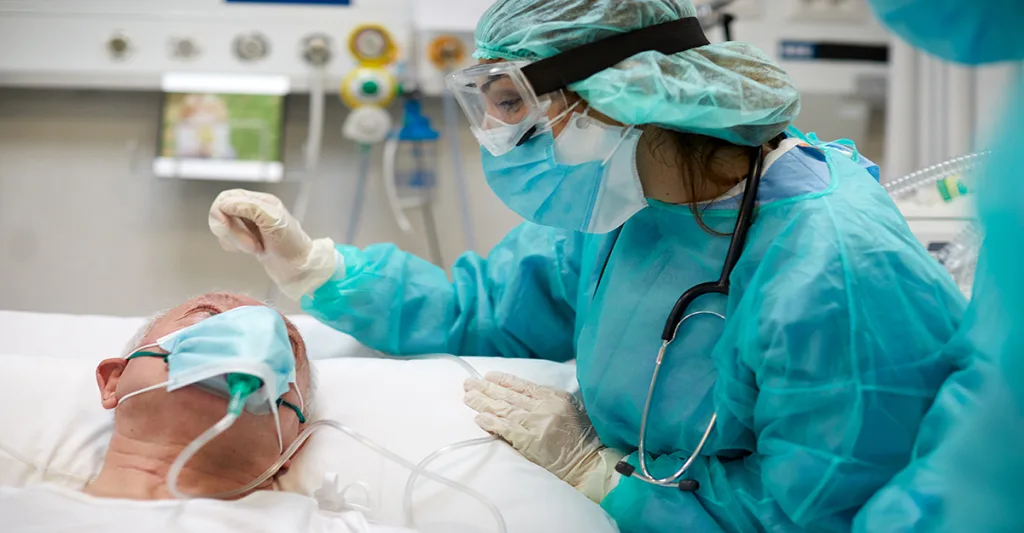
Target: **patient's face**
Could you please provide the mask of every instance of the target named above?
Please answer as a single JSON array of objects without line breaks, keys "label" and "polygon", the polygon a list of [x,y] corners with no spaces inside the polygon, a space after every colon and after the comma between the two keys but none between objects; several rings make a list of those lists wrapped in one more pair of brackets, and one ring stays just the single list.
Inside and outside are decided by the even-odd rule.
[{"label": "patient's face", "polygon": [[[104,379],[104,366],[109,360],[101,364],[98,373],[101,389],[105,390],[104,407],[117,407],[115,423],[130,427],[129,431],[147,439],[170,443],[189,442],[224,416],[227,405],[226,399],[192,386],[169,393],[163,388],[135,396],[117,406],[117,400],[134,391],[166,381],[168,374],[167,364],[158,357],[138,357],[123,364],[119,376],[116,371]],[[226,461],[230,464],[249,461],[267,466],[279,456],[276,428],[271,415],[256,415],[246,412],[231,428],[208,445],[202,453],[214,460]],[[248,297],[225,293],[210,293],[188,300],[156,320],[138,346],[150,345],[160,338],[210,317],[241,306],[261,306],[265,304]],[[303,340],[294,325],[285,320],[296,363],[297,386],[304,392],[309,390],[310,371]],[[281,427],[285,448],[290,444],[301,430],[297,416],[292,410],[282,406],[280,410]],[[294,383],[282,399],[297,406],[301,405]]]}]

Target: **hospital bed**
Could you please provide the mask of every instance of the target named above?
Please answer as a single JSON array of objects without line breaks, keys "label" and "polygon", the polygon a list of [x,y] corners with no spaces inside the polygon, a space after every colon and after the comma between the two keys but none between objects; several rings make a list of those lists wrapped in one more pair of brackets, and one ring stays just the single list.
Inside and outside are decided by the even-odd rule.
[{"label": "hospital bed", "polygon": [[[98,360],[121,355],[127,342],[146,319],[0,311],[0,402],[7,407],[0,411],[0,485],[17,486],[45,481],[80,488],[99,470],[112,427],[112,413],[101,408],[93,372]],[[304,316],[291,317],[306,341],[317,377],[313,416],[339,420],[415,463],[441,447],[486,435],[473,423],[473,412],[461,403],[466,369],[446,359],[387,360],[348,336]],[[600,508],[545,470],[529,462],[505,444],[497,441],[452,452],[436,460],[428,469],[465,484],[488,497],[500,509],[511,533],[580,532],[594,533],[615,532],[615,526]],[[316,433],[280,482],[281,489],[313,495],[327,477],[335,476],[341,486],[363,482],[368,491],[355,494],[373,509],[372,519],[389,524],[403,525],[402,493],[410,473],[341,434],[323,431]],[[417,529],[426,532],[496,532],[494,517],[477,500],[422,478],[414,495]],[[504,370],[543,384],[568,389],[576,388],[574,367],[545,361],[484,358],[465,358],[479,371]]]}]

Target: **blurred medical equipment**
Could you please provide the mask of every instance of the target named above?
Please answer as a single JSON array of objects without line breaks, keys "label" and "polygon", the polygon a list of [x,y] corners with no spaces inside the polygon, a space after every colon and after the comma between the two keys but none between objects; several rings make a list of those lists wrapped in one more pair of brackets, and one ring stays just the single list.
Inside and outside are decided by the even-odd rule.
[{"label": "blurred medical equipment", "polygon": [[[308,91],[308,65],[324,65],[324,78],[333,86],[356,66],[356,62],[332,49],[331,43],[344,42],[353,28],[371,23],[388,29],[394,36],[396,49],[407,48],[413,27],[409,0],[377,0],[373,2],[353,2],[349,0],[315,0],[300,6],[298,2],[273,3],[238,0],[181,0],[173,4],[127,0],[13,0],[0,3],[0,51],[0,84],[17,86],[151,90],[160,89],[160,78],[166,71],[231,75],[282,75],[288,77],[293,91]],[[368,42],[367,49],[380,43]]]},{"label": "blurred medical equipment", "polygon": [[967,185],[963,182],[972,178],[990,156],[990,152],[981,152],[954,158],[888,181],[882,185],[894,200],[900,200],[917,193],[934,184],[945,201],[951,201],[955,195],[950,191],[950,179],[954,185],[958,195],[967,194]]},{"label": "blurred medical equipment", "polygon": [[398,80],[387,68],[396,60],[397,52],[394,40],[386,29],[378,25],[366,25],[356,29],[349,37],[349,49],[360,65],[348,74],[342,82],[340,88],[341,99],[351,109],[342,127],[342,135],[358,144],[360,152],[356,189],[353,195],[346,230],[345,243],[352,244],[356,238],[369,177],[373,145],[383,142],[391,129],[392,119],[386,108],[399,92]]},{"label": "blurred medical equipment", "polygon": [[[278,182],[284,178],[282,147],[285,97],[290,91],[290,79],[285,76],[234,76],[172,72],[162,76],[163,105],[158,154],[152,165],[154,175],[165,178],[206,179],[256,182]],[[311,115],[309,145],[318,145],[322,108],[317,116]],[[307,159],[307,167],[314,166],[316,155],[312,161]]]},{"label": "blurred medical equipment", "polygon": [[955,282],[968,299],[972,297],[977,266],[983,242],[982,229],[978,223],[970,223],[963,231],[946,244],[932,254],[950,273]]},{"label": "blurred medical equipment", "polygon": [[637,455],[641,471],[638,475],[634,467],[624,460],[619,462],[614,469],[624,476],[633,476],[647,483],[664,487],[676,487],[683,492],[693,492],[699,489],[699,483],[691,479],[682,479],[683,474],[688,470],[695,458],[699,456],[715,425],[718,413],[713,413],[699,442],[690,456],[676,472],[666,478],[655,478],[649,471],[645,452],[647,423],[660,369],[667,349],[674,339],[679,328],[689,319],[696,316],[715,316],[725,321],[725,315],[712,311],[689,311],[690,305],[700,297],[709,294],[729,295],[729,278],[742,253],[748,234],[754,220],[754,211],[762,172],[763,150],[759,148],[751,161],[744,188],[742,201],[719,280],[702,283],[686,290],[676,302],[666,322],[662,335],[662,343],[658,352],[655,365],[640,421]]},{"label": "blurred medical equipment", "polygon": [[[442,93],[442,98],[445,134],[447,138],[455,181],[459,195],[460,211],[464,232],[466,249],[473,250],[477,248],[470,208],[468,189],[461,150],[460,124],[455,100],[451,91],[444,89]],[[463,41],[453,35],[441,35],[428,44],[428,56],[432,65],[445,76],[451,73],[460,65],[464,63],[469,55]]]},{"label": "blurred medical equipment", "polygon": [[953,158],[886,182],[882,185],[901,208],[912,230],[937,260],[948,270],[963,293],[971,297],[975,271],[982,241],[981,230],[968,203],[958,199],[971,192],[975,185],[977,175],[992,158],[992,152],[981,152]]},{"label": "blurred medical equipment", "polygon": [[697,11],[696,15],[703,29],[707,31],[720,25],[723,29],[723,36],[725,41],[733,41],[732,24],[736,17],[725,9],[734,4],[735,0],[712,0],[705,3],[695,3],[695,7]]},{"label": "blurred medical equipment", "polygon": [[[400,228],[407,234],[412,234],[413,228],[405,214],[405,209],[418,208],[422,214],[430,258],[433,263],[444,266],[432,205],[437,183],[437,170],[438,160],[437,145],[440,134],[431,127],[429,119],[421,113],[421,102],[417,94],[405,94],[402,125],[390,135],[384,146],[383,175],[384,189],[391,209]],[[457,168],[461,162],[455,161]]]},{"label": "blurred medical equipment", "polygon": [[1021,65],[1016,63],[979,67],[958,65],[944,61],[931,54],[916,49],[897,37],[891,37],[891,53],[886,105],[885,142],[886,163],[883,181],[905,175],[938,161],[944,160],[991,145],[991,135],[1002,115],[1000,105],[1005,99],[1004,93],[1021,77]]}]

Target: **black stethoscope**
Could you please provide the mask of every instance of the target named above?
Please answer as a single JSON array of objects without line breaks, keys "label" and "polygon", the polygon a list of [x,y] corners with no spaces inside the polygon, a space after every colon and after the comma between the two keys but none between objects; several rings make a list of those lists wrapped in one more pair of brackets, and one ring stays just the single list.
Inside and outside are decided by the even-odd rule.
[{"label": "black stethoscope", "polygon": [[[725,315],[711,311],[696,311],[688,314],[689,306],[701,296],[712,294],[729,295],[729,278],[742,253],[754,216],[763,162],[763,147],[759,147],[750,164],[739,212],[719,280],[695,285],[684,292],[677,300],[665,323],[662,339],[640,423],[638,450],[639,472],[624,460],[616,464],[615,470],[624,476],[632,476],[647,483],[664,487],[678,487],[680,491],[691,492],[698,490],[699,482],[681,478],[700,454],[716,423],[718,413],[713,413],[705,431],[694,451],[674,474],[665,478],[654,478],[648,469],[646,457],[646,434],[648,417],[660,370],[667,348],[674,340],[680,326],[687,320],[695,316],[710,315],[725,320]],[[611,253],[611,249],[601,273],[602,277]]]}]

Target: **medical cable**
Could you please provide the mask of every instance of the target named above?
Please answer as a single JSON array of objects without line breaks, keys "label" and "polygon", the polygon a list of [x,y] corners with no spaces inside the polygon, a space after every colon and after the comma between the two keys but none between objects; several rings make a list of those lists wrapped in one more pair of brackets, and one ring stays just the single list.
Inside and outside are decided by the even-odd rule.
[{"label": "medical cable", "polygon": [[911,173],[896,179],[888,181],[882,185],[892,198],[900,199],[910,195],[924,187],[932,185],[947,178],[964,176],[974,172],[989,158],[991,152],[986,151],[957,157],[943,162]]}]

